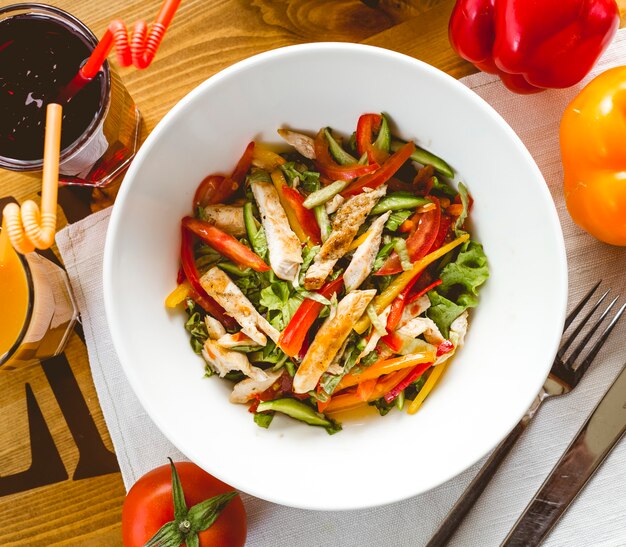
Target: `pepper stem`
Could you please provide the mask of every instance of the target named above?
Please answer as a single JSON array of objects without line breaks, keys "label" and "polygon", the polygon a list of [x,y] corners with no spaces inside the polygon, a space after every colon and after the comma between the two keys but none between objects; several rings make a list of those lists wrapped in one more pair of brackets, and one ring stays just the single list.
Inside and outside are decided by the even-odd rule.
[{"label": "pepper stem", "polygon": [[179,523],[179,531],[184,535],[188,534],[191,529],[191,523],[189,520],[185,519]]}]

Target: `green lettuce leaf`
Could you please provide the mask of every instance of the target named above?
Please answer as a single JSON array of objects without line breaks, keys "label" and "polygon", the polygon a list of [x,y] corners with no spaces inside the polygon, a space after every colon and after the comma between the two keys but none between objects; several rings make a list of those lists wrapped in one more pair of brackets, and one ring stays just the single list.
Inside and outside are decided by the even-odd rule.
[{"label": "green lettuce leaf", "polygon": [[464,223],[467,218],[469,211],[469,194],[467,189],[463,183],[459,183],[458,187],[459,193],[463,207],[463,210],[461,214],[457,219],[455,223],[455,232],[457,237],[461,236],[464,232],[462,228]]},{"label": "green lettuce leaf", "polygon": [[480,287],[489,277],[487,259],[482,246],[474,241],[468,241],[462,248],[455,261],[448,263],[441,272],[442,284],[428,293],[431,305],[426,314],[438,325],[443,336],[448,337],[451,323],[468,308],[475,307],[478,303],[478,292]]},{"label": "green lettuce leaf", "polygon": [[402,210],[393,212],[392,213],[385,224],[385,229],[395,232],[403,222],[409,218],[414,212],[413,210]]},{"label": "green lettuce leaf", "polygon": [[186,311],[188,315],[188,319],[185,324],[185,328],[190,334],[190,343],[195,353],[200,354],[208,336],[207,328],[204,319],[205,312],[190,299],[187,299],[186,304]]},{"label": "green lettuce leaf", "polygon": [[304,298],[302,294],[298,293],[289,283],[282,281],[274,281],[268,286],[262,289],[259,304],[268,309],[268,321],[279,330],[283,330],[289,322],[291,318],[302,302]]},{"label": "green lettuce leaf", "polygon": [[288,162],[280,166],[287,179],[289,185],[293,187],[295,179],[298,178],[298,186],[300,186],[307,192],[313,192],[319,188],[319,184],[320,173],[308,170],[305,165],[294,162]]}]

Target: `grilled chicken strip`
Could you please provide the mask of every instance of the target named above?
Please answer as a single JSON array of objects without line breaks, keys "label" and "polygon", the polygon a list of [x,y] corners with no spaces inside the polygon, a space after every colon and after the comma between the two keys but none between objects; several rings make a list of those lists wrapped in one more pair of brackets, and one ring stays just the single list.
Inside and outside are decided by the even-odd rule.
[{"label": "grilled chicken strip", "polygon": [[270,265],[277,277],[287,281],[293,282],[303,261],[300,241],[291,228],[284,210],[280,202],[276,188],[271,183],[260,181],[254,181],[251,185],[253,193],[259,208],[268,244]]},{"label": "grilled chicken strip", "polygon": [[236,237],[246,236],[246,231],[244,222],[243,207],[228,205],[208,205],[204,210],[207,221],[223,231]]},{"label": "grilled chicken strip", "polygon": [[301,155],[309,159],[315,159],[316,157],[314,145],[314,140],[312,137],[286,129],[282,128],[278,130],[279,135],[288,143],[294,147]]},{"label": "grilled chicken strip", "polygon": [[279,370],[277,371],[265,371],[266,379],[260,380],[255,380],[251,378],[244,379],[235,385],[229,399],[233,403],[240,403],[244,404],[250,401],[257,394],[259,394],[271,387],[274,383],[281,375],[283,371]]},{"label": "grilled chicken strip", "polygon": [[306,393],[314,389],[323,373],[328,369],[337,353],[350,333],[354,324],[362,315],[375,294],[376,290],[368,290],[364,291],[354,291],[345,296],[339,303],[334,315],[326,319],[317,333],[293,379],[293,388],[295,393]]},{"label": "grilled chicken strip", "polygon": [[412,338],[416,338],[422,334],[428,343],[438,345],[445,340],[436,324],[430,318],[424,317],[416,317],[408,322],[397,330],[397,333]]},{"label": "grilled chicken strip", "polygon": [[313,263],[306,272],[304,285],[307,290],[313,290],[321,288],[337,261],[346,254],[360,227],[377,202],[386,193],[386,186],[384,185],[374,190],[366,191],[350,198],[339,208],[334,218],[331,234],[322,246]]},{"label": "grilled chicken strip", "polygon": [[234,318],[241,326],[243,332],[260,345],[265,346],[267,342],[266,333],[275,343],[278,339],[280,333],[263,317],[257,311],[252,304],[225,272],[214,266],[200,278],[200,282],[205,291],[223,307],[227,314]]},{"label": "grilled chicken strip", "polygon": [[339,208],[346,200],[341,194],[337,194],[331,199],[325,203],[326,213],[330,215],[336,212]]},{"label": "grilled chicken strip", "polygon": [[230,349],[243,346],[256,347],[261,347],[259,344],[250,338],[242,332],[238,332],[234,334],[225,334],[217,339],[217,343],[221,346],[227,349]]},{"label": "grilled chicken strip", "polygon": [[211,368],[215,372],[221,377],[232,371],[240,371],[254,381],[267,381],[267,375],[262,369],[252,366],[244,353],[228,350],[219,345],[217,339],[227,334],[220,322],[210,316],[206,316],[205,322],[209,336],[204,345],[202,352],[203,356]]},{"label": "grilled chicken strip", "polygon": [[369,233],[365,240],[355,251],[351,261],[344,274],[344,282],[347,293],[359,287],[368,276],[372,270],[381,242],[383,229],[392,211],[388,211],[375,220],[371,225],[369,229]]}]

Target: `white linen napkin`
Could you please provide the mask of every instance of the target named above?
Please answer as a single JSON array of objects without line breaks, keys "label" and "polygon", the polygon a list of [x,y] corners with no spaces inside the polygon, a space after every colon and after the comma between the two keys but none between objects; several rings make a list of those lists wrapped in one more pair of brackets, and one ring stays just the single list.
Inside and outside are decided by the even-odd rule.
[{"label": "white linen napkin", "polygon": [[[67,269],[80,309],[94,382],[120,465],[125,485],[128,489],[142,474],[165,462],[167,456],[180,460],[185,458],[161,433],[146,414],[129,385],[116,355],[104,315],[101,273],[104,241],[111,210],[104,210],[64,229],[57,236],[57,243]],[[615,331],[591,370],[573,394],[550,401],[545,405],[504,464],[456,536],[453,546],[490,546],[499,544],[626,361],[625,320]],[[565,235],[570,275],[570,308],[599,278],[604,280],[603,287],[612,287],[615,294],[626,292],[626,248],[616,248],[600,243],[579,229],[569,218],[562,193],[562,172],[558,142],[558,125],[564,108],[592,76],[626,61],[626,31],[622,30],[589,77],[583,83],[568,90],[548,91],[537,95],[521,96],[508,92],[494,75],[478,74],[462,79],[464,83],[491,104],[507,121],[522,139],[539,165],[552,193]],[[248,545],[256,547],[309,546],[423,546],[479,468],[481,462],[459,476],[429,492],[405,501],[374,509],[344,512],[315,512],[280,506],[243,494],[249,524]],[[546,541],[546,546],[626,546],[626,442],[622,442],[613,452]],[[532,203],[502,205],[532,207]],[[537,313],[541,313],[541,302],[537,302]]]}]

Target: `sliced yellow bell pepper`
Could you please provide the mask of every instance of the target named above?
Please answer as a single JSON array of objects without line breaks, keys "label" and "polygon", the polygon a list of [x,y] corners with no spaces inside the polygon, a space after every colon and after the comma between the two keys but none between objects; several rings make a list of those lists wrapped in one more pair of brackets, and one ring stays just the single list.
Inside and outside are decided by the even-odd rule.
[{"label": "sliced yellow bell pepper", "polygon": [[369,236],[370,232],[368,229],[367,231],[357,238],[353,240],[352,244],[349,246],[348,251],[350,251],[354,250],[360,246],[362,244],[363,244],[367,237]]},{"label": "sliced yellow bell pepper", "polygon": [[[411,269],[399,274],[389,286],[379,295],[372,302],[376,310],[379,315],[395,299],[416,275],[430,264],[469,239],[469,234],[463,234],[463,235],[422,258],[414,263]],[[356,324],[354,330],[361,335],[368,327],[371,321],[365,313]]]},{"label": "sliced yellow bell pepper", "polygon": [[258,143],[255,143],[252,159],[252,164],[255,166],[268,171],[272,171],[282,164],[286,163],[285,159],[271,150]]},{"label": "sliced yellow bell pepper", "polygon": [[407,411],[410,414],[415,414],[418,410],[426,398],[435,386],[445,371],[450,361],[437,366],[432,369],[430,374],[421,390],[418,393],[415,399],[411,403]]},{"label": "sliced yellow bell pepper", "polygon": [[174,308],[186,300],[190,293],[191,286],[187,280],[177,286],[167,297],[165,301],[165,306],[168,308]]},{"label": "sliced yellow bell pepper", "polygon": [[271,178],[278,193],[279,198],[288,219],[291,228],[302,243],[306,243],[309,247],[312,246],[310,239],[304,231],[293,209],[285,199],[282,190],[283,187],[287,186],[287,183],[282,171],[276,169],[271,172]]}]

